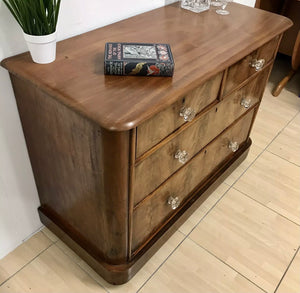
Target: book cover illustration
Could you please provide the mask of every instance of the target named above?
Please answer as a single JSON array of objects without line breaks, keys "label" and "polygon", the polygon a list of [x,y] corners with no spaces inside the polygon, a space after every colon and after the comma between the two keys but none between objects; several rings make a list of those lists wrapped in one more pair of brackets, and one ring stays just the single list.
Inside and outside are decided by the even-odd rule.
[{"label": "book cover illustration", "polygon": [[106,43],[105,48],[105,55],[104,66],[105,74],[116,75],[126,75],[149,76],[172,76],[174,71],[174,63],[170,47],[168,44],[157,44],[135,43]]}]

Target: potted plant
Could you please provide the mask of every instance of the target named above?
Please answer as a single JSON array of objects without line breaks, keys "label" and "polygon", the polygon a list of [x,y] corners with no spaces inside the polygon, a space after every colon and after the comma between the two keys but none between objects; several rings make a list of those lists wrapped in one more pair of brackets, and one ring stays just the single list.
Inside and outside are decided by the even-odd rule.
[{"label": "potted plant", "polygon": [[23,30],[25,40],[26,40],[32,58],[34,62],[44,64],[53,62],[56,57],[56,29],[61,0],[3,0],[6,5]]}]

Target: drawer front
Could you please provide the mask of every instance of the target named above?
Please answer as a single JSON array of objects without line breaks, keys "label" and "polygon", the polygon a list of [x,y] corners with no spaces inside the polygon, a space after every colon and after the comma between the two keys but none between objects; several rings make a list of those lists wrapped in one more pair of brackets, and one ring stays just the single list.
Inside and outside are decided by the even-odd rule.
[{"label": "drawer front", "polygon": [[[134,202],[136,204],[156,188],[184,164],[174,157],[178,151],[184,151],[188,153],[188,159],[190,159],[214,138],[232,123],[250,107],[258,102],[261,95],[262,95],[263,89],[257,81],[262,78],[260,74],[259,76],[238,91],[237,91],[213,107],[201,116],[187,128],[143,160],[135,167]],[[240,103],[244,100],[250,102],[246,107]],[[267,78],[267,72],[265,78]]]},{"label": "drawer front", "polygon": [[262,63],[257,63],[257,68],[253,67],[255,60],[260,60],[265,59],[264,64],[262,68],[270,61],[274,58],[275,52],[279,39],[278,35],[277,37],[273,39],[269,42],[264,45],[260,48],[233,65],[229,68],[225,84],[224,89],[223,95],[225,95],[234,89],[244,81],[256,72],[260,70],[259,68]]},{"label": "drawer front", "polygon": [[[191,119],[193,114],[193,113],[197,114],[217,98],[223,74],[223,71],[189,93],[186,96],[163,111],[157,114],[152,118],[146,121],[137,128],[137,158],[168,135],[185,123],[185,119]],[[188,111],[192,109],[191,113]],[[184,114],[186,116],[179,116]]]},{"label": "drawer front", "polygon": [[[175,174],[158,189],[153,194],[134,209],[133,216],[133,231],[132,248],[134,252],[142,244],[159,230],[167,219],[175,214],[180,208],[185,200],[187,200],[192,191],[196,189],[205,178],[215,171],[221,164],[226,162],[228,158],[232,156],[232,151],[229,147],[229,142],[236,142],[240,144],[246,141],[253,117],[254,108],[239,120],[205,148],[183,168]],[[176,201],[171,199],[176,199],[176,196],[181,203],[174,211],[171,204],[176,205]]]}]

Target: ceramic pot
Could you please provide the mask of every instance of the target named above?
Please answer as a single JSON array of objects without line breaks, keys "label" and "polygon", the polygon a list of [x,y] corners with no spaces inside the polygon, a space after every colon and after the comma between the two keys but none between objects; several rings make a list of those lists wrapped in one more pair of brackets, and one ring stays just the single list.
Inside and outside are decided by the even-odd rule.
[{"label": "ceramic pot", "polygon": [[35,63],[44,64],[50,63],[54,61],[56,57],[56,32],[53,33],[48,35],[35,36],[37,35],[29,35],[25,33],[24,32],[24,37],[27,43],[28,48],[30,52],[32,58]]}]

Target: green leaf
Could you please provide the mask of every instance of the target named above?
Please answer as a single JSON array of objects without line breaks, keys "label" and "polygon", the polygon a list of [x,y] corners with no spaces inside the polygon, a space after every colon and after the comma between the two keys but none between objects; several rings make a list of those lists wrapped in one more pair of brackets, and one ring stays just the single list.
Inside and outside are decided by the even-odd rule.
[{"label": "green leaf", "polygon": [[21,27],[25,33],[33,35],[44,35],[53,33],[56,29],[60,6],[62,0],[3,0],[3,1],[13,16]]}]

